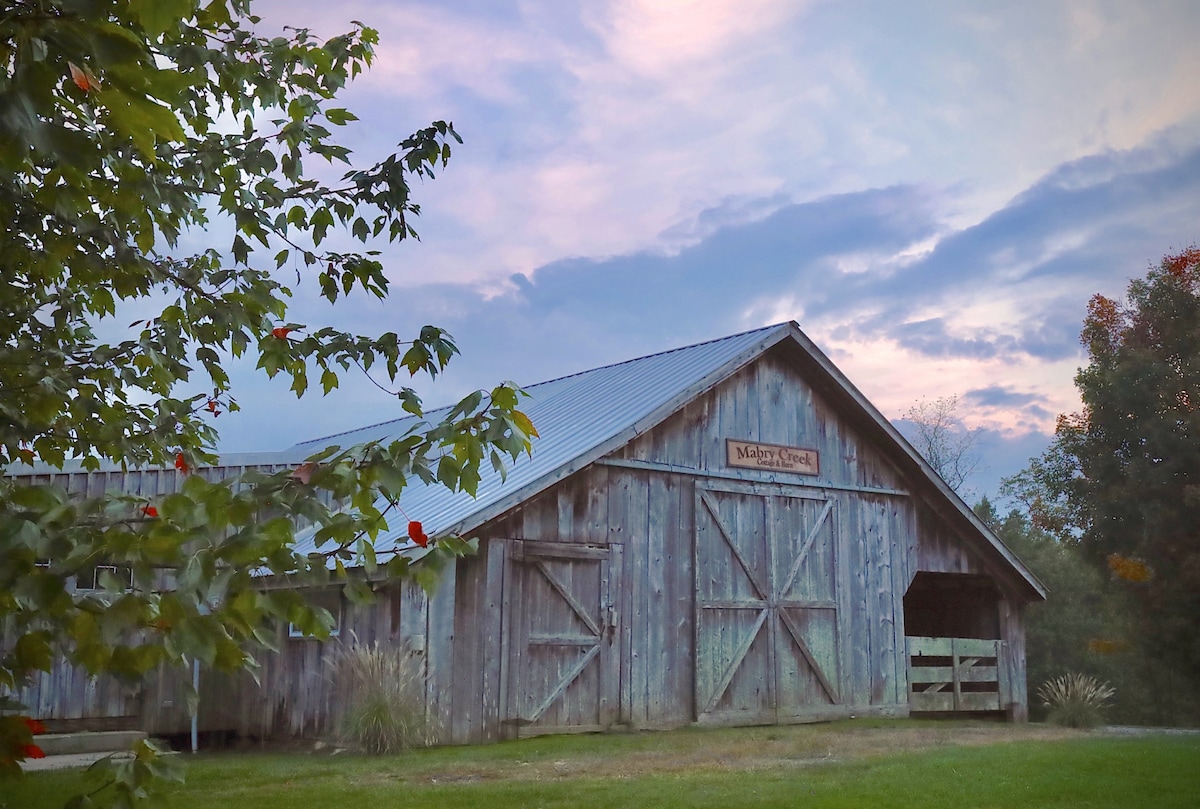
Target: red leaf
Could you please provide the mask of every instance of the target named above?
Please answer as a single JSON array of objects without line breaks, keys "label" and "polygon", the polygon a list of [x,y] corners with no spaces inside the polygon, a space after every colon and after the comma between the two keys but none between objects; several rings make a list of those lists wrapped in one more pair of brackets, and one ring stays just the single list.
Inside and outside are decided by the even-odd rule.
[{"label": "red leaf", "polygon": [[182,452],[177,453],[175,461],[175,468],[186,474],[188,473],[190,468]]},{"label": "red leaf", "polygon": [[408,534],[410,539],[422,548],[428,547],[429,538],[423,530],[422,524],[418,521],[410,521],[408,524]]},{"label": "red leaf", "polygon": [[71,77],[76,86],[85,92],[89,90],[91,86],[88,75],[79,67],[72,62],[68,62],[68,66]]},{"label": "red leaf", "polygon": [[291,477],[303,484],[307,484],[310,482],[312,475],[316,468],[316,464],[312,462],[307,462],[294,469]]},{"label": "red leaf", "polygon": [[39,759],[47,757],[42,749],[36,745],[32,744],[23,744],[21,750],[24,757],[32,759]]},{"label": "red leaf", "polygon": [[22,717],[31,734],[42,734],[46,733],[46,728],[43,722],[40,720],[27,717]]},{"label": "red leaf", "polygon": [[286,339],[292,329],[285,327],[277,327],[272,330],[272,335],[278,339]]},{"label": "red leaf", "polygon": [[144,515],[151,518],[155,518],[159,516],[158,512],[156,507],[152,505],[148,505],[143,507],[142,511]]}]

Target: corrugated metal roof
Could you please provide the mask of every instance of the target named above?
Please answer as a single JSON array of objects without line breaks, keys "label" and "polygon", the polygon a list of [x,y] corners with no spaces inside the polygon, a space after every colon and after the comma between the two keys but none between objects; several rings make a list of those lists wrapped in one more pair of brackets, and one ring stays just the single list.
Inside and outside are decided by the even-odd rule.
[{"label": "corrugated metal roof", "polygon": [[[622,444],[647,427],[641,424],[648,419],[656,423],[667,415],[789,333],[790,324],[779,324],[587,371],[523,388],[530,396],[520,404],[539,432],[531,456],[523,456],[509,467],[505,480],[486,463],[475,499],[437,485],[426,486],[418,483],[405,490],[400,502],[406,514],[421,521],[427,534],[468,531],[492,516],[496,506],[514,498],[523,499],[595,459],[592,455],[612,450],[605,447],[615,441]],[[383,441],[401,435],[419,420],[409,417],[298,444],[287,452],[311,455],[334,443],[343,447],[370,441]],[[381,552],[388,552],[405,536],[406,520],[394,519],[389,531],[375,542]],[[449,409],[427,412],[426,421],[434,422]],[[314,550],[309,537],[300,542],[302,552]]]}]

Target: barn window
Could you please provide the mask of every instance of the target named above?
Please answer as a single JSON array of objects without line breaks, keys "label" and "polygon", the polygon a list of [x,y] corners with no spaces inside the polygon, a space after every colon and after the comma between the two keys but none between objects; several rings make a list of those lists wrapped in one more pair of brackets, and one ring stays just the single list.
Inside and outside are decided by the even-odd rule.
[{"label": "barn window", "polygon": [[126,566],[108,565],[96,565],[95,567],[82,570],[75,576],[75,588],[76,592],[93,591],[123,592],[132,588],[132,569]]},{"label": "barn window", "polygon": [[[313,609],[322,608],[328,611],[333,618],[333,624],[330,633],[330,637],[340,636],[343,617],[343,604],[342,593],[340,589],[326,589],[305,594],[305,600]],[[307,637],[303,631],[294,624],[289,623],[288,634],[289,638],[303,638]]]}]

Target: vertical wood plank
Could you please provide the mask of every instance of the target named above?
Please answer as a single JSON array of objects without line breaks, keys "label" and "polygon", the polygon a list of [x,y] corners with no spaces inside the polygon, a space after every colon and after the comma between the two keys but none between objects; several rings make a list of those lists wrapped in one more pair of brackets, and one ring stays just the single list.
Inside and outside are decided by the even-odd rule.
[{"label": "vertical wood plank", "polygon": [[586,475],[586,493],[587,501],[584,532],[585,540],[590,543],[605,544],[612,541],[609,532],[609,487],[610,471],[608,467],[600,466],[593,466],[588,468]]},{"label": "vertical wood plank", "polygon": [[482,678],[479,737],[481,741],[494,741],[500,739],[501,697],[507,667],[503,658],[503,650],[507,648],[503,634],[506,625],[504,612],[507,559],[507,544],[506,540],[490,539],[488,543],[489,547],[484,588],[483,612],[475,618],[482,632],[483,654],[480,667]]},{"label": "vertical wood plank", "polygon": [[[775,497],[765,497],[760,499],[763,511],[765,556],[764,585],[767,591],[764,596],[769,599],[780,595],[776,561],[777,544],[784,542],[778,523]],[[779,652],[779,619],[771,614],[767,620],[767,644],[766,665],[767,703],[775,713],[777,722],[780,702],[780,686],[778,682],[780,667]]]},{"label": "vertical wood plank", "polygon": [[860,497],[858,502],[868,518],[864,538],[870,555],[874,560],[869,606],[873,614],[869,618],[873,639],[871,704],[896,703],[895,679],[896,661],[894,591],[886,521],[884,513],[885,504],[878,498]]},{"label": "vertical wood plank", "polygon": [[454,641],[451,742],[461,744],[481,741],[479,736],[482,676],[480,669],[480,659],[483,630],[479,625],[482,593],[490,548],[489,543],[482,542],[478,556],[461,560],[457,563],[459,587],[456,587],[456,599]]},{"label": "vertical wood plank", "polygon": [[850,574],[850,587],[848,616],[851,638],[848,651],[851,692],[850,704],[865,704],[869,702],[870,694],[871,627],[869,621],[868,598],[870,559],[865,547],[862,508],[852,501],[849,518],[851,554],[849,558]]},{"label": "vertical wood plank", "polygon": [[664,562],[669,503],[668,484],[665,474],[649,474],[647,482],[647,519],[645,536],[643,541],[644,553],[643,574],[645,578],[643,616],[644,631],[642,637],[646,682],[644,723],[659,722],[666,707],[665,677],[668,664],[664,648],[666,635],[663,623],[665,616],[665,579]]},{"label": "vertical wood plank", "polygon": [[[510,687],[520,669],[513,669],[511,657],[515,634],[518,646],[524,641],[519,636],[525,624],[520,614],[523,603],[519,589],[520,571],[514,564],[511,558],[519,543],[515,541],[504,541],[505,551],[501,569],[501,597],[499,611],[501,617],[499,641],[497,652],[500,668],[496,711],[497,721],[496,739],[515,737],[516,727],[504,725],[502,721],[512,716]],[[511,690],[516,690],[515,684]]]},{"label": "vertical wood plank", "polygon": [[608,622],[606,643],[608,647],[602,657],[602,667],[599,700],[599,710],[600,722],[603,726],[610,727],[620,721],[620,703],[621,645],[618,630],[622,621],[620,609],[624,575],[624,546],[612,545],[609,550],[609,559],[605,573],[605,592],[604,602],[612,613],[606,617]]},{"label": "vertical wood plank", "polygon": [[632,561],[629,586],[632,606],[630,617],[631,657],[629,664],[630,680],[630,715],[635,726],[644,726],[649,721],[650,709],[651,649],[649,645],[652,603],[650,594],[649,547],[647,536],[649,525],[649,491],[648,476],[641,473],[630,473],[624,521],[626,526],[626,557]]},{"label": "vertical wood plank", "polygon": [[906,633],[903,604],[909,580],[907,547],[904,541],[906,520],[904,516],[910,506],[909,502],[885,502],[889,517],[888,526],[889,530],[888,543],[892,565],[891,594],[894,623],[895,675],[894,699],[897,704],[906,706],[908,702],[909,685],[906,646]]},{"label": "vertical wood plank", "polygon": [[436,730],[439,740],[449,739],[453,712],[452,689],[454,679],[453,660],[455,639],[454,630],[454,613],[457,565],[447,565],[440,584],[428,601],[427,610],[427,692],[429,700],[428,719]]}]

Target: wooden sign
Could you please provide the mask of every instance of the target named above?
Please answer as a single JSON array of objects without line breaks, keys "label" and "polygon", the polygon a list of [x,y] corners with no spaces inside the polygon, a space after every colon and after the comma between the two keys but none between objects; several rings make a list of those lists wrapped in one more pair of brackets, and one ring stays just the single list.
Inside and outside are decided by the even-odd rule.
[{"label": "wooden sign", "polygon": [[727,439],[727,464],[732,467],[791,472],[812,475],[819,475],[819,456],[816,450],[762,443],[749,442]]}]

